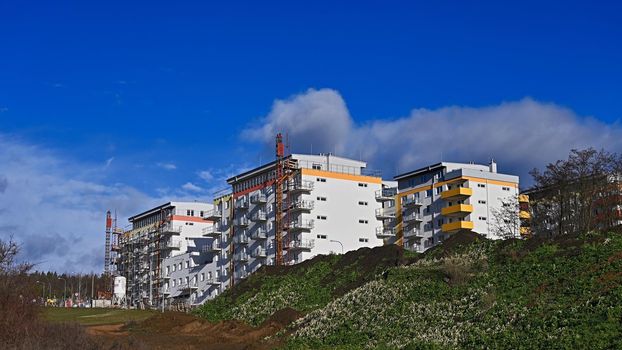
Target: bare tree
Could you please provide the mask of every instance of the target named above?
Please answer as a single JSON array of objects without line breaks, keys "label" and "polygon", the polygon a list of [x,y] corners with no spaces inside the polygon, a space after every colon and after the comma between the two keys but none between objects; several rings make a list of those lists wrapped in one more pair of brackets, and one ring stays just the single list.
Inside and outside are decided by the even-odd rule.
[{"label": "bare tree", "polygon": [[492,224],[491,231],[497,236],[506,239],[520,237],[520,219],[519,215],[520,209],[518,198],[514,197],[508,197],[501,200],[501,207],[492,209]]},{"label": "bare tree", "polygon": [[602,150],[598,151],[592,148],[584,150],[572,150],[567,160],[559,160],[546,166],[544,172],[537,169],[531,171],[535,184],[534,190],[529,191],[530,203],[533,213],[532,228],[538,234],[550,236],[586,232],[594,230],[610,229],[617,221],[613,219],[617,215],[615,203],[619,203],[619,175],[622,168],[622,157]]}]

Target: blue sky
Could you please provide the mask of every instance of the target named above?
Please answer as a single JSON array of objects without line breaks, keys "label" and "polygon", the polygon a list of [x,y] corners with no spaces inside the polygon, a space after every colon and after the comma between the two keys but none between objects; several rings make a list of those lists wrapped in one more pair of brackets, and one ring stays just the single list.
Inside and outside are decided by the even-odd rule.
[{"label": "blue sky", "polygon": [[[23,211],[37,212],[68,203],[93,215],[89,228],[76,229],[76,223],[48,224],[51,240],[67,231],[92,243],[89,247],[96,253],[101,235],[97,228],[105,207],[116,206],[123,218],[147,205],[171,198],[208,199],[226,176],[272,157],[271,139],[276,131],[288,131],[295,151],[331,151],[350,156],[362,156],[387,176],[441,159],[459,161],[498,159],[501,170],[525,175],[529,169],[564,156],[571,147],[605,147],[613,151],[621,151],[620,136],[622,63],[622,4],[618,2],[464,1],[303,2],[283,1],[174,2],[8,1],[0,2],[0,147],[0,197],[21,202]],[[67,269],[65,264],[33,243],[43,237],[35,231],[23,235],[27,253],[53,269]],[[33,185],[42,177],[53,178],[44,188],[63,188],[63,194],[11,194],[19,180]],[[0,207],[0,237],[30,230],[19,225],[26,218]],[[98,254],[87,268],[96,269]],[[101,198],[96,204],[85,198]],[[70,213],[51,213],[57,218]]]}]

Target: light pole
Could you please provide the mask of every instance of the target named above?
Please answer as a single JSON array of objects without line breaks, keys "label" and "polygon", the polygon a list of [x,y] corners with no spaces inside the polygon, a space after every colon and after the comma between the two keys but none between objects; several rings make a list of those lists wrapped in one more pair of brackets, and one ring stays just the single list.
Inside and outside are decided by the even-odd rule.
[{"label": "light pole", "polygon": [[42,302],[45,307],[45,283],[37,280],[36,283],[38,283],[42,285]]},{"label": "light pole", "polygon": [[342,255],[344,252],[344,248],[342,242],[341,242],[337,240],[331,240],[329,242],[338,243],[341,245]]},{"label": "light pole", "polygon": [[66,305],[66,279],[64,278],[60,278],[60,277],[57,279],[62,280],[64,281],[63,302],[63,307],[67,306]]}]

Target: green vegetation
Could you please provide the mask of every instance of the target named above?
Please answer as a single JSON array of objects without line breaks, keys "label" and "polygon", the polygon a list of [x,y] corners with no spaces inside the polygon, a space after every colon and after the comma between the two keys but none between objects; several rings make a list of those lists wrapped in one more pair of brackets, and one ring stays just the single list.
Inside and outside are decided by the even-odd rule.
[{"label": "green vegetation", "polygon": [[97,325],[125,323],[132,321],[140,321],[152,316],[157,312],[149,310],[134,310],[116,309],[94,308],[59,308],[52,307],[44,309],[43,315],[46,320],[54,322],[75,322],[79,324],[88,326]]},{"label": "green vegetation", "polygon": [[241,320],[255,326],[260,324],[277,311],[288,307],[304,313],[319,309],[348,291],[376,278],[391,266],[397,266],[401,258],[401,252],[396,246],[386,246],[373,249],[363,249],[343,255],[320,256],[312,260],[290,267],[263,267],[231,290],[227,290],[221,295],[196,311],[198,315],[213,321],[232,319]]},{"label": "green vegetation", "polygon": [[[544,348],[565,349],[588,348],[595,349],[622,348],[622,235],[593,233],[578,236],[566,236],[552,240],[519,240],[491,241],[464,234],[454,236],[442,245],[423,255],[411,258],[409,263],[389,268],[379,268],[374,274],[356,274],[357,267],[365,266],[370,254],[358,259],[353,254],[348,259],[352,261],[344,272],[339,257],[310,262],[300,269],[287,268],[279,275],[258,274],[247,286],[242,284],[206,305],[198,314],[213,320],[232,318],[258,324],[281,308],[290,307],[307,314],[291,324],[282,334],[289,349],[324,349],[392,348],[424,349],[447,348],[514,348],[527,349]],[[243,292],[236,294],[239,286]],[[329,276],[335,277],[331,283]]]}]

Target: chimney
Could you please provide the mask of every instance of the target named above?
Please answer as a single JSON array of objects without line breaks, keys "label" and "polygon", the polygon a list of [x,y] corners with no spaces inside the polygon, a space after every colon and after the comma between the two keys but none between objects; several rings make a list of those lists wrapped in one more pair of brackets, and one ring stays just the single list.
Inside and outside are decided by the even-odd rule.
[{"label": "chimney", "polygon": [[489,166],[489,168],[490,172],[495,173],[497,173],[497,164],[494,159],[491,159]]}]

